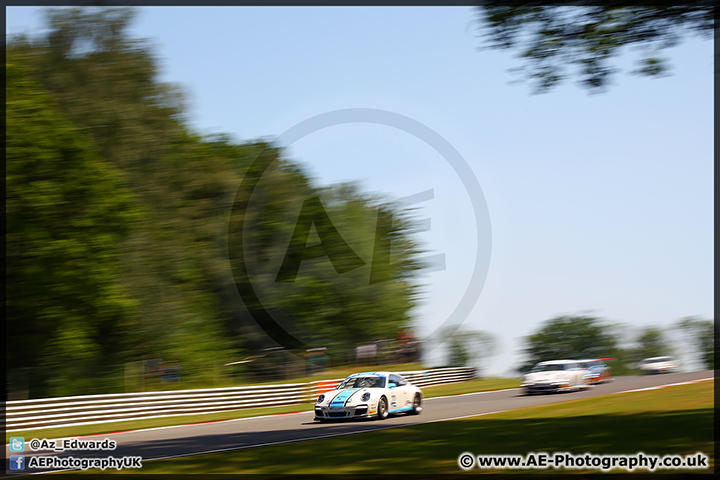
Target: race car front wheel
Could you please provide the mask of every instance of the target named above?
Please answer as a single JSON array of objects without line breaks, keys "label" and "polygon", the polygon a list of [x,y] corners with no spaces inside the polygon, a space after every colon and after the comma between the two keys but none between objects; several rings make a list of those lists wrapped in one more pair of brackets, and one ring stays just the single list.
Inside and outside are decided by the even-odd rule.
[{"label": "race car front wheel", "polygon": [[381,397],[378,404],[377,412],[377,416],[379,420],[383,420],[387,418],[389,413],[388,412],[388,406],[387,401],[385,397]]}]

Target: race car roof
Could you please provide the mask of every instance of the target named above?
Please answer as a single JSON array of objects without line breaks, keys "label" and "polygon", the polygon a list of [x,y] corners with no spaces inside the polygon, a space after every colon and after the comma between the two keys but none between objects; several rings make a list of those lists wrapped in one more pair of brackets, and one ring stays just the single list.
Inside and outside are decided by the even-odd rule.
[{"label": "race car roof", "polygon": [[580,360],[552,360],[548,361],[538,362],[537,366],[538,365],[557,364],[559,364],[577,363]]},{"label": "race car roof", "polygon": [[[346,378],[350,378],[358,376],[388,376],[392,373],[391,372],[381,371],[375,371],[371,372],[366,372],[351,374]],[[395,374],[398,375],[400,374]]]}]

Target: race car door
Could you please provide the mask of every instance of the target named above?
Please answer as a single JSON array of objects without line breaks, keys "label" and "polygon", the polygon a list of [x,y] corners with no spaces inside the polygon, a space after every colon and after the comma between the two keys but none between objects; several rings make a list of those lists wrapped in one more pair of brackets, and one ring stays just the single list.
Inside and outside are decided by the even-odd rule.
[{"label": "race car door", "polygon": [[398,375],[392,374],[389,377],[389,385],[395,384],[395,386],[390,387],[390,404],[389,408],[390,412],[397,410],[405,409],[410,406],[412,402],[412,398],[410,398],[409,385],[407,381]]}]

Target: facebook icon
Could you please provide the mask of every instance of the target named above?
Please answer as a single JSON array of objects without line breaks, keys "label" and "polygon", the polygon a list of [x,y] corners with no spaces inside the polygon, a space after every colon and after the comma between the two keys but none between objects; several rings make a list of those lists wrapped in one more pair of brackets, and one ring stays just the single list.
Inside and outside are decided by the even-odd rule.
[{"label": "facebook icon", "polygon": [[25,464],[24,455],[11,455],[9,459],[9,466],[10,470],[24,470],[25,468]]}]

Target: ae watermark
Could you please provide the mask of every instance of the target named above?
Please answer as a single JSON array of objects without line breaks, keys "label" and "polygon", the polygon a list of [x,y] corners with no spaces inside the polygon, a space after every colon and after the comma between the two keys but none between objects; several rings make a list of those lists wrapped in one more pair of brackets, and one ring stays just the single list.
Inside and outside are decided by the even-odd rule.
[{"label": "ae watermark", "polygon": [[[488,270],[491,246],[491,235],[489,214],[481,186],[471,168],[459,152],[447,140],[425,125],[408,117],[384,110],[365,108],[352,108],[332,111],[311,117],[295,125],[279,136],[255,157],[240,186],[232,207],[229,229],[228,253],[236,286],[242,300],[255,322],[278,344],[294,349],[306,349],[319,346],[310,344],[311,332],[305,335],[297,330],[298,325],[287,311],[264,305],[269,292],[286,291],[296,280],[303,265],[318,259],[327,259],[339,278],[363,267],[367,268],[368,287],[390,281],[387,274],[393,238],[388,234],[393,224],[393,210],[379,208],[370,234],[374,240],[372,254],[363,257],[352,243],[334,223],[322,198],[316,194],[303,199],[291,232],[284,232],[288,240],[279,253],[274,247],[275,263],[267,262],[276,268],[259,273],[254,266],[260,262],[254,254],[248,240],[255,223],[263,220],[252,217],[254,203],[253,195],[263,177],[277,160],[279,150],[285,149],[312,133],[337,125],[352,124],[375,124],[409,134],[432,148],[452,169],[468,194],[472,208],[476,237],[475,258],[470,279],[460,300],[450,314],[425,340],[430,340],[448,325],[460,326],[474,306],[482,290]],[[434,189],[428,189],[393,202],[392,208],[403,208],[436,198]],[[445,252],[423,259],[443,269],[445,265]],[[309,239],[312,231],[316,234],[313,243]],[[424,228],[429,229],[429,221]]]}]

